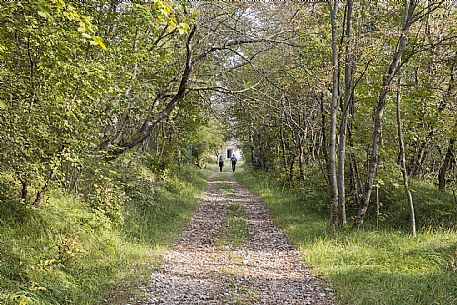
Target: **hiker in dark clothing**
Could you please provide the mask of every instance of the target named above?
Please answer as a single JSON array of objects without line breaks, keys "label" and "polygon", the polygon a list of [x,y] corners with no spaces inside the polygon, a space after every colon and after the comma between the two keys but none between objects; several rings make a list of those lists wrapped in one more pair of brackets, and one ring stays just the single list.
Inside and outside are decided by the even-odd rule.
[{"label": "hiker in dark clothing", "polygon": [[222,170],[224,163],[224,162],[222,154],[219,158],[219,164],[220,172],[222,172]]}]

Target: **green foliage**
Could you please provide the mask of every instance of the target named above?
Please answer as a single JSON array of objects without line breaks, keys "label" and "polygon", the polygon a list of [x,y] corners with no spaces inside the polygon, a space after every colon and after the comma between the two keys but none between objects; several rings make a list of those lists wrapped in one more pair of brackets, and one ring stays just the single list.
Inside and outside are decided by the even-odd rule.
[{"label": "green foliage", "polygon": [[[416,210],[416,219],[418,228],[428,229],[429,228],[455,228],[457,223],[457,207],[455,200],[450,192],[445,192],[439,191],[429,183],[414,179],[410,183],[413,198]],[[398,183],[388,184],[380,188],[380,202],[382,203],[381,212],[383,215],[383,227],[407,230],[409,215],[405,194],[402,186]]]},{"label": "green foliage", "polygon": [[[154,1],[148,4],[134,2],[102,1],[74,1],[48,0],[49,1],[5,2],[0,9],[0,20],[2,24],[0,43],[0,169],[11,174],[28,189],[26,202],[33,202],[38,192],[43,193],[53,188],[50,184],[57,181],[61,184],[74,186],[77,177],[71,177],[80,168],[89,165],[92,159],[101,157],[96,152],[97,148],[112,131],[114,122],[120,122],[122,117],[128,116],[131,125],[123,126],[127,129],[142,121],[144,116],[128,115],[131,112],[146,112],[152,107],[150,103],[162,85],[167,84],[171,75],[179,69],[180,45],[189,28],[188,23],[193,19],[193,12],[184,12],[185,3],[172,4],[165,1]],[[168,36],[168,43],[176,48],[164,50],[155,46],[162,34]],[[93,196],[106,196],[106,190],[98,189],[99,193]]]},{"label": "green foliage", "polygon": [[[64,191],[52,191],[47,201],[36,209],[13,202],[8,198],[1,197],[0,212],[0,304],[93,304],[118,282],[138,281],[140,276],[147,277],[147,271],[150,266],[158,263],[163,249],[173,244],[177,236],[196,209],[199,197],[206,184],[203,173],[188,167],[177,168],[160,178],[156,177],[147,165],[140,163],[118,164],[114,167],[121,173],[125,183],[113,180],[107,185],[106,172],[101,180],[104,184],[94,191],[94,197],[72,195]],[[106,208],[111,203],[106,199],[118,196],[124,201],[116,203],[120,217],[113,217]],[[117,186],[106,193],[106,185]]]},{"label": "green foliage", "polygon": [[[444,304],[449,305],[457,303],[457,277],[455,276],[457,255],[457,234],[454,228],[450,230],[441,229],[429,230],[423,227],[417,238],[402,232],[388,230],[374,231],[368,229],[354,232],[349,230],[338,232],[331,230],[326,216],[315,208],[320,204],[293,190],[285,189],[276,181],[264,175],[239,172],[235,174],[236,178],[257,193],[266,203],[274,219],[288,234],[295,246],[299,248],[303,258],[317,274],[328,280],[335,290],[337,297],[337,304],[393,304]],[[425,217],[439,219],[442,206],[434,206]],[[309,186],[321,196],[325,196],[325,190]],[[404,222],[400,215],[395,219],[399,224]],[[428,190],[421,194],[426,195],[431,186],[422,185]],[[446,226],[455,225],[455,221],[451,220]],[[423,210],[418,199],[418,211]],[[420,192],[418,187],[413,185],[417,189],[416,198]],[[397,206],[404,202],[396,202]]]},{"label": "green foliage", "polygon": [[[132,176],[128,175],[124,176],[128,198],[125,204],[127,212],[125,219],[124,233],[128,240],[139,242],[145,242],[150,244],[163,246],[171,244],[179,231],[188,221],[197,207],[197,199],[201,191],[206,187],[206,182],[205,178],[201,172],[197,172],[189,166],[179,167],[175,166],[172,171],[166,169],[159,177],[149,169],[144,167],[139,167],[138,176],[134,176],[134,172],[130,172]],[[147,186],[147,191],[144,191],[144,186]],[[157,180],[157,183],[151,182]]]},{"label": "green foliage", "polygon": [[[218,154],[226,138],[235,136],[242,142],[246,159],[253,167],[273,173],[270,178],[259,176],[268,189],[278,183],[292,190],[293,201],[314,204],[289,206],[289,196],[278,200],[278,215],[288,208],[294,212],[286,218],[292,225],[309,215],[329,215],[325,170],[324,135],[328,126],[331,38],[327,6],[318,4],[297,10],[292,2],[282,6],[238,4],[204,4],[201,15],[186,1],[31,0],[27,1],[3,1],[0,7],[0,235],[0,298],[23,304],[68,304],[101,294],[130,262],[153,259],[158,253],[147,245],[169,245],[175,233],[191,215],[204,180],[190,168],[177,166],[185,164],[204,167],[206,160]],[[444,3],[425,18],[420,18],[413,26],[403,61],[401,89],[392,87],[387,99],[377,184],[382,202],[380,228],[404,229],[407,215],[398,172],[394,90],[401,90],[407,159],[411,174],[422,181],[411,181],[419,225],[423,230],[429,227],[454,228],[456,221],[455,206],[449,193],[436,191],[429,182],[437,176],[443,157],[456,133],[454,20],[456,11]],[[357,85],[354,89],[354,106],[351,112],[347,154],[358,168],[357,178],[363,184],[373,128],[372,114],[377,102],[383,76],[397,43],[402,7],[391,1],[357,3],[354,12],[354,68]],[[185,97],[164,119],[161,115],[181,85],[180,78],[186,70],[187,49],[192,49],[192,72],[185,86]],[[160,120],[133,149],[126,144],[156,119]],[[120,147],[129,147],[129,151],[117,160],[108,162],[106,152]],[[227,118],[222,124],[208,107],[208,101],[216,103]],[[455,165],[450,164],[446,185],[455,187]],[[352,189],[346,207],[354,215],[357,198]],[[241,231],[243,226],[234,210],[236,230]],[[325,223],[320,221],[313,234],[325,230]],[[200,23],[196,32],[190,32],[194,23]],[[346,49],[340,45],[341,59],[345,56]],[[189,32],[195,34],[189,47]],[[233,89],[242,93],[224,95]],[[217,86],[217,94],[207,89]],[[340,13],[338,22],[343,25],[343,17]]]},{"label": "green foliage", "polygon": [[[357,214],[367,181],[369,164],[375,160],[371,156],[374,130],[382,126],[379,149],[379,181],[383,180],[388,185],[403,184],[398,166],[399,162],[396,110],[396,96],[399,92],[408,176],[427,182],[429,191],[439,196],[430,185],[437,184],[439,173],[443,168],[447,189],[455,189],[456,173],[454,156],[451,162],[444,163],[446,152],[451,150],[457,128],[455,33],[456,11],[454,5],[442,3],[429,11],[422,3],[407,1],[400,5],[388,0],[382,3],[374,2],[354,3],[352,22],[348,22],[348,6],[339,11],[337,18],[336,40],[338,55],[339,105],[336,118],[336,134],[342,129],[346,78],[353,74],[348,123],[344,142],[343,135],[337,135],[337,143],[344,143],[345,151],[339,147],[329,159],[332,84],[338,80],[332,78],[332,37],[328,5],[319,5],[303,8],[291,19],[285,4],[273,9],[258,8],[255,16],[265,22],[257,27],[271,33],[271,26],[279,30],[290,31],[295,34],[287,38],[287,43],[277,45],[266,53],[259,45],[243,46],[242,51],[247,58],[255,58],[254,64],[249,63],[231,73],[224,82],[234,87],[257,85],[239,97],[228,97],[228,113],[232,117],[247,161],[256,170],[268,171],[291,184],[302,184],[305,192],[308,184],[305,167],[320,168],[322,172],[330,171],[329,160],[340,161],[345,154],[344,181],[340,181],[347,186],[345,196],[348,220],[353,220]],[[406,2],[418,4],[415,13],[423,9],[423,14],[412,23],[401,65],[388,88],[383,87],[383,80],[398,45]],[[426,196],[419,195],[419,209],[428,206],[427,211],[421,209],[418,222],[426,226],[433,222],[424,215],[431,213],[437,216],[435,223],[451,223],[455,212],[448,204],[449,195],[441,207],[435,200],[425,201]],[[393,219],[400,214],[404,217],[405,205],[384,203],[391,207],[386,217]],[[380,94],[387,88],[387,96],[379,124],[375,125],[373,113],[382,108]],[[381,196],[404,192],[399,187],[396,193],[389,185],[389,189],[380,188]],[[351,37],[344,36],[350,32],[345,28],[352,23]],[[390,225],[397,227],[401,224],[394,220]],[[401,84],[397,85],[397,77],[401,77]],[[370,207],[370,217],[376,210]],[[327,189],[326,184],[318,184]]]}]

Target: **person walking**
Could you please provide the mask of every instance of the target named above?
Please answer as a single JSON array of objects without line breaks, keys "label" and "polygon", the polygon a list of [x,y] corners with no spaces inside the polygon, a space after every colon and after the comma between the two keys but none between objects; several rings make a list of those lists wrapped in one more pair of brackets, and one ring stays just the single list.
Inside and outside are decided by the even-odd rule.
[{"label": "person walking", "polygon": [[220,172],[222,172],[222,169],[224,164],[224,160],[222,154],[219,158],[219,164]]},{"label": "person walking", "polygon": [[232,166],[232,171],[234,172],[235,170],[237,159],[235,155],[236,154],[233,154],[230,160],[231,160]]}]

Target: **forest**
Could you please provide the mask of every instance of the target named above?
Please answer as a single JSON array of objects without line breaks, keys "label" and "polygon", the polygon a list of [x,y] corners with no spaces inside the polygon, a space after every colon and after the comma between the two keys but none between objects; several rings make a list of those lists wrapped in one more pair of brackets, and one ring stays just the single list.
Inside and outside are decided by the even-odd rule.
[{"label": "forest", "polygon": [[457,2],[450,0],[192,1],[182,0],[20,0],[0,1],[0,304],[125,304],[136,284],[148,277],[194,214],[222,149],[233,139],[237,139],[245,161],[233,177],[264,200],[273,218],[302,252],[303,260],[336,291],[335,304],[455,304],[457,300],[457,85]]}]

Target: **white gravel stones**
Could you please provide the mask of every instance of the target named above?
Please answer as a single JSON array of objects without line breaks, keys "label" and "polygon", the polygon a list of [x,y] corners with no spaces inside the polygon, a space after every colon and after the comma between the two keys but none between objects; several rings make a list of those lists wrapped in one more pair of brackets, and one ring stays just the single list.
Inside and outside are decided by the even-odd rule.
[{"label": "white gravel stones", "polygon": [[[175,249],[166,253],[161,269],[152,275],[148,287],[140,287],[149,294],[148,300],[139,300],[134,303],[139,305],[166,304],[170,305],[181,304],[292,304],[316,304],[329,305],[334,294],[331,289],[321,287],[321,282],[311,275],[301,261],[298,252],[288,242],[285,234],[274,225],[263,203],[234,180],[229,172],[212,176],[210,180],[206,196],[186,229],[182,233],[181,238]],[[245,205],[247,222],[249,226],[249,242],[238,248],[223,247],[217,244],[218,233],[225,220],[227,207],[234,202]],[[229,183],[235,188],[236,193],[228,196],[224,193],[223,185]],[[217,179],[223,176],[231,179],[222,183]]]}]

